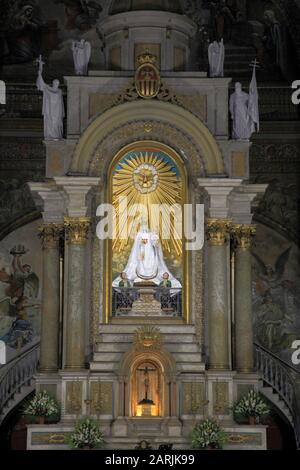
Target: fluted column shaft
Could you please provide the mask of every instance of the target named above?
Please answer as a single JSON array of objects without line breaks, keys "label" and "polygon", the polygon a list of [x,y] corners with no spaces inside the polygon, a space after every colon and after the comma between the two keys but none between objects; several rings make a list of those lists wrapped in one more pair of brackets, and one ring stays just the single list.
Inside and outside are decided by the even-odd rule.
[{"label": "fluted column shaft", "polygon": [[66,351],[65,366],[66,369],[83,369],[85,366],[85,264],[86,258],[85,251],[89,228],[89,219],[85,217],[80,218],[65,218],[65,227],[68,246],[68,274],[67,297],[68,302],[67,306],[66,331],[65,339],[66,343],[65,353]]},{"label": "fluted column shaft", "polygon": [[43,295],[42,306],[41,329],[40,360],[40,371],[57,371],[59,367],[59,345],[60,303],[60,267],[59,244],[59,240],[62,230],[62,226],[57,224],[46,224],[41,227],[40,236],[42,240],[43,254]]},{"label": "fluted column shaft", "polygon": [[233,226],[233,232],[235,251],[235,289],[234,293],[235,301],[235,359],[237,371],[246,373],[253,371],[253,328],[252,305],[252,290],[251,239],[255,232],[255,226],[251,225],[242,225],[241,224]]},{"label": "fluted column shaft", "polygon": [[227,370],[230,368],[229,359],[229,313],[228,290],[229,262],[227,243],[228,231],[230,227],[230,221],[218,219],[208,219],[207,224],[208,252],[208,304],[209,326],[209,369],[220,370]]}]

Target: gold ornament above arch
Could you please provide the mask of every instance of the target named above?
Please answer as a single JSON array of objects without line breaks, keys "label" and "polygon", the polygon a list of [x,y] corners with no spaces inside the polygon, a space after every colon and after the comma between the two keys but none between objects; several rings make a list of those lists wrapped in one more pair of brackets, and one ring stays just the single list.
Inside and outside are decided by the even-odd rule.
[{"label": "gold ornament above arch", "polygon": [[168,124],[178,129],[199,147],[199,159],[202,159],[206,175],[224,174],[224,163],[220,149],[216,140],[207,127],[194,115],[185,109],[171,103],[151,100],[148,101],[142,100],[126,103],[116,106],[102,114],[93,120],[83,133],[75,149],[70,170],[75,173],[85,174],[89,174],[90,165],[94,158],[97,147],[101,141],[107,137],[112,131],[131,122],[148,121],[155,121],[164,124]]}]

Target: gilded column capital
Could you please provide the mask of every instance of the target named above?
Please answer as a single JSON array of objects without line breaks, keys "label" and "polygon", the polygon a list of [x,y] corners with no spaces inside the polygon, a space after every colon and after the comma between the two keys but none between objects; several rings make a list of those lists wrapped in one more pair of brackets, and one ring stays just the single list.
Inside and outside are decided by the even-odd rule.
[{"label": "gilded column capital", "polygon": [[208,242],[212,246],[223,246],[227,240],[227,236],[231,229],[232,223],[229,219],[206,219],[206,234]]},{"label": "gilded column capital", "polygon": [[64,221],[64,225],[66,233],[66,237],[69,242],[74,245],[84,245],[88,237],[90,225],[90,217],[65,217]]},{"label": "gilded column capital", "polygon": [[234,224],[231,231],[234,241],[235,248],[241,249],[246,251],[251,249],[252,239],[252,238],[256,233],[256,226],[251,224]]},{"label": "gilded column capital", "polygon": [[48,224],[43,224],[39,229],[39,237],[42,241],[42,243],[43,249],[50,248],[57,248],[61,235],[62,237],[63,231],[64,229],[63,224],[50,223]]}]

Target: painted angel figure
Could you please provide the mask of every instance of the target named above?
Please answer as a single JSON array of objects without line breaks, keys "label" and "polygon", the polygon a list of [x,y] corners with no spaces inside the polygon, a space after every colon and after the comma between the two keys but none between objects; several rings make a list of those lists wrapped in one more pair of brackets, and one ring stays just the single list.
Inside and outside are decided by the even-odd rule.
[{"label": "painted angel figure", "polygon": [[38,61],[39,67],[38,76],[36,84],[39,91],[43,92],[43,106],[42,111],[44,118],[44,138],[47,140],[58,140],[63,138],[63,121],[65,114],[62,91],[59,87],[60,83],[58,79],[53,80],[52,86],[46,84],[42,76],[43,68],[43,64],[41,56]]},{"label": "painted angel figure", "polygon": [[215,41],[209,45],[208,49],[208,53],[210,72],[210,76],[213,77],[223,77],[224,75],[224,67],[225,53],[225,49],[223,40],[222,38],[220,42]]},{"label": "painted angel figure", "polygon": [[252,254],[256,262],[256,267],[258,275],[261,281],[265,287],[265,291],[269,290],[270,288],[273,289],[281,285],[282,278],[284,273],[285,267],[290,255],[291,247],[288,247],[277,259],[275,265],[275,270],[272,265],[267,264],[267,266],[264,262],[257,254],[253,252]]},{"label": "painted angel figure", "polygon": [[36,300],[39,292],[39,280],[36,274],[32,270],[31,265],[22,262],[22,257],[26,252],[23,246],[17,246],[12,249],[10,253],[13,257],[11,266],[0,267],[0,286],[4,296],[2,297],[0,292],[0,317],[18,317],[23,319],[27,316],[26,309],[30,307],[38,307],[39,305]]},{"label": "painted angel figure", "polygon": [[81,41],[73,41],[72,46],[74,65],[76,75],[87,75],[89,62],[91,57],[91,43],[83,39],[79,40]]}]

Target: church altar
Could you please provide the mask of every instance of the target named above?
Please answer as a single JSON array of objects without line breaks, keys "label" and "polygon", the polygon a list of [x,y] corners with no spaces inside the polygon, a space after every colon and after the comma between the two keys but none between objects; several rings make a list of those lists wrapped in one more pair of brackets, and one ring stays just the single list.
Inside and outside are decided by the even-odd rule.
[{"label": "church altar", "polygon": [[[87,75],[66,76],[67,98],[66,139],[45,139],[47,158],[45,182],[29,184],[37,205],[42,208],[43,220],[40,235],[43,247],[44,282],[40,367],[36,379],[36,389],[52,392],[62,404],[61,422],[57,425],[28,427],[28,449],[65,448],[66,438],[77,419],[89,415],[100,421],[109,448],[132,448],[138,439],[146,437],[156,443],[171,442],[179,449],[189,446],[188,438],[195,422],[208,416],[217,418],[232,436],[227,448],[262,449],[266,447],[266,428],[262,426],[239,426],[233,423],[231,406],[244,392],[258,387],[258,378],[254,370],[251,285],[251,243],[256,231],[252,221],[252,206],[264,193],[266,185],[249,184],[249,140],[231,140],[229,131],[228,110],[230,78],[208,78],[204,72],[174,71],[166,61],[166,50],[178,48],[178,38],[182,38],[185,58],[189,53],[189,39],[195,25],[187,17],[165,12],[154,13],[161,21],[166,15],[172,17],[174,32],[167,44],[163,38],[161,62],[150,52],[152,23],[144,32],[143,41],[136,31],[129,39],[130,65],[123,71],[92,71]],[[187,217],[180,218],[176,210],[188,206],[204,205],[205,239],[201,249],[187,250],[187,237],[181,234]],[[117,221],[114,237],[98,238],[104,204],[113,208],[112,220]],[[123,42],[122,27],[117,21],[114,39],[108,32],[108,48],[117,40]],[[172,207],[170,237],[164,237],[167,204]],[[150,207],[159,204],[162,212],[151,216]],[[139,45],[143,52],[134,59],[133,45]],[[128,214],[122,206],[122,197],[129,202]],[[146,208],[146,214],[139,214],[140,205]],[[128,231],[124,237],[125,223],[129,219]]]}]

